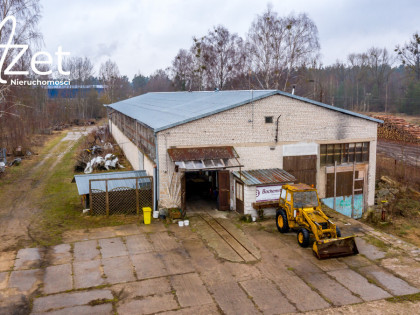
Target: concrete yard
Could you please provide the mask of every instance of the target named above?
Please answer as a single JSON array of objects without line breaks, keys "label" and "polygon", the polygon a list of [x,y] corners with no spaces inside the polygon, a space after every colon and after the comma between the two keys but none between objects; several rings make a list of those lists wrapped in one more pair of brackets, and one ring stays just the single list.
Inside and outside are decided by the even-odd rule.
[{"label": "concrete yard", "polygon": [[165,225],[157,220],[148,226],[142,224],[103,228],[86,231],[69,232],[65,237],[65,243],[51,248],[25,248],[18,251],[2,252],[0,258],[0,314],[116,314],[279,314],[301,312],[334,314],[341,312],[363,313],[369,310],[384,314],[412,313],[419,309],[420,301],[395,303],[387,299],[396,296],[419,293],[420,281],[417,276],[420,271],[419,252],[415,247],[394,238],[392,246],[379,248],[372,245],[371,238],[375,237],[385,244],[390,241],[389,236],[377,232],[353,220],[340,217],[336,218],[345,236],[357,230],[360,255],[319,261],[314,257],[310,248],[305,249],[298,247],[295,233],[281,234],[276,231],[274,219],[253,223],[239,223],[236,216],[228,218],[221,212],[190,214],[190,227],[179,227],[175,224]]}]

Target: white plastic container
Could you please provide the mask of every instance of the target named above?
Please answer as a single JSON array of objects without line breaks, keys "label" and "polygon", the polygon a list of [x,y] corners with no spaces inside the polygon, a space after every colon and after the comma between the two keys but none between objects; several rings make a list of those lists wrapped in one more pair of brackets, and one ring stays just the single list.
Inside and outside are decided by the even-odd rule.
[{"label": "white plastic container", "polygon": [[159,217],[159,212],[157,211],[153,211],[153,218],[156,219]]},{"label": "white plastic container", "polygon": [[184,220],[183,223],[184,221],[184,226],[189,226],[189,220]]},{"label": "white plastic container", "polygon": [[184,225],[184,221],[178,221],[178,223],[179,227],[183,227]]}]

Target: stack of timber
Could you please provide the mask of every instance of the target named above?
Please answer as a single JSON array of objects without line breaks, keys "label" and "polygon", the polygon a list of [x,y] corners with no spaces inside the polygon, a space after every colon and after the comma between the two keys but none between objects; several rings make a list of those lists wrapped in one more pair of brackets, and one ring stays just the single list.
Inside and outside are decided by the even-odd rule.
[{"label": "stack of timber", "polygon": [[420,126],[412,124],[401,118],[389,115],[378,115],[373,117],[384,121],[384,123],[378,126],[378,139],[382,139],[394,141],[413,143],[420,144]]}]

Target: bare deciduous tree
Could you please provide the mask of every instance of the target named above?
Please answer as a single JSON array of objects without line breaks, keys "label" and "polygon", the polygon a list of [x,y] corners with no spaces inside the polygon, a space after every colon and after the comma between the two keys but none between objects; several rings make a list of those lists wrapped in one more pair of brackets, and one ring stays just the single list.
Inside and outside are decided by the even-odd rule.
[{"label": "bare deciduous tree", "polygon": [[398,56],[403,64],[410,68],[415,74],[416,79],[420,81],[420,36],[418,32],[412,35],[412,39],[409,43],[405,43],[403,46],[397,45],[395,51],[397,52]]},{"label": "bare deciduous tree", "polygon": [[119,79],[120,74],[118,66],[115,62],[110,59],[107,60],[107,61],[101,64],[99,71],[99,75],[100,79],[103,83],[105,92],[109,103],[113,103],[115,101],[115,97],[117,85],[118,77]]},{"label": "bare deciduous tree", "polygon": [[249,52],[252,63],[252,69],[261,88],[267,89],[272,88],[279,89],[281,83],[285,91],[293,74],[296,73],[297,68],[310,64],[318,55],[320,48],[317,28],[315,24],[306,14],[292,15],[285,17],[281,17],[269,7],[262,15],[258,15],[252,24],[248,34]]},{"label": "bare deciduous tree", "polygon": [[172,82],[169,77],[166,71],[160,69],[150,76],[150,77],[145,88],[146,92],[161,92],[159,91],[165,92],[172,91],[174,90]]},{"label": "bare deciduous tree", "polygon": [[94,67],[90,59],[86,57],[82,58],[83,57],[72,57],[64,60],[63,67],[66,71],[70,71],[70,76],[66,78],[71,80],[72,84],[86,84],[89,79],[94,75],[94,70],[93,72]]},{"label": "bare deciduous tree", "polygon": [[207,82],[207,86],[211,88],[217,88],[221,90],[225,87],[226,81],[234,77],[239,72],[244,59],[242,45],[243,47],[243,39],[236,34],[231,34],[228,29],[223,26],[219,25],[207,34],[204,38],[202,47],[206,73]]},{"label": "bare deciduous tree", "polygon": [[[5,84],[1,86],[0,109],[0,147],[4,146],[11,148],[19,144],[23,145],[29,133],[39,124],[40,120],[45,120],[44,101],[42,98],[37,98],[37,93],[33,93],[32,98],[25,97],[35,90],[28,87],[20,87],[18,88]],[[0,32],[0,43],[4,44],[11,39],[11,44],[22,44],[29,45],[29,48],[14,67],[13,70],[28,70],[33,49],[39,47],[43,38],[38,30],[38,23],[41,17],[39,0],[10,0],[0,2],[0,19],[1,21],[10,16],[14,16],[16,20],[16,26],[15,33],[12,35],[12,22],[5,23]],[[3,78],[8,79],[4,75],[4,71],[6,67],[10,62],[20,51],[16,49],[9,49],[5,57],[3,67],[0,71]]]},{"label": "bare deciduous tree", "polygon": [[174,83],[176,88],[183,91],[187,90],[191,90],[194,78],[194,59],[193,54],[189,51],[184,49],[180,49],[178,53],[175,57],[173,61],[171,70]]}]

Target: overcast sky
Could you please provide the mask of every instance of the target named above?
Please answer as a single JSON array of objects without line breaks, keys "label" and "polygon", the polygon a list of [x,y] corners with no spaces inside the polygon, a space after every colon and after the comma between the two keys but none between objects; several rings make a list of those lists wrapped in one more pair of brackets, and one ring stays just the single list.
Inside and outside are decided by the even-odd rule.
[{"label": "overcast sky", "polygon": [[43,15],[40,25],[41,31],[44,36],[45,50],[54,53],[60,44],[64,51],[70,51],[73,56],[87,56],[94,62],[97,70],[101,62],[109,58],[117,62],[121,73],[127,75],[131,79],[138,72],[148,76],[158,69],[170,66],[173,58],[180,48],[190,48],[193,36],[204,36],[213,25],[223,24],[231,31],[245,37],[252,21],[267,8],[268,2],[282,17],[292,13],[306,12],[318,27],[323,65],[329,65],[338,60],[345,61],[348,54],[354,52],[363,52],[372,46],[385,47],[392,51],[396,45],[405,43],[415,31],[420,31],[420,0],[280,0],[274,1],[240,0],[117,0],[41,0]]}]

